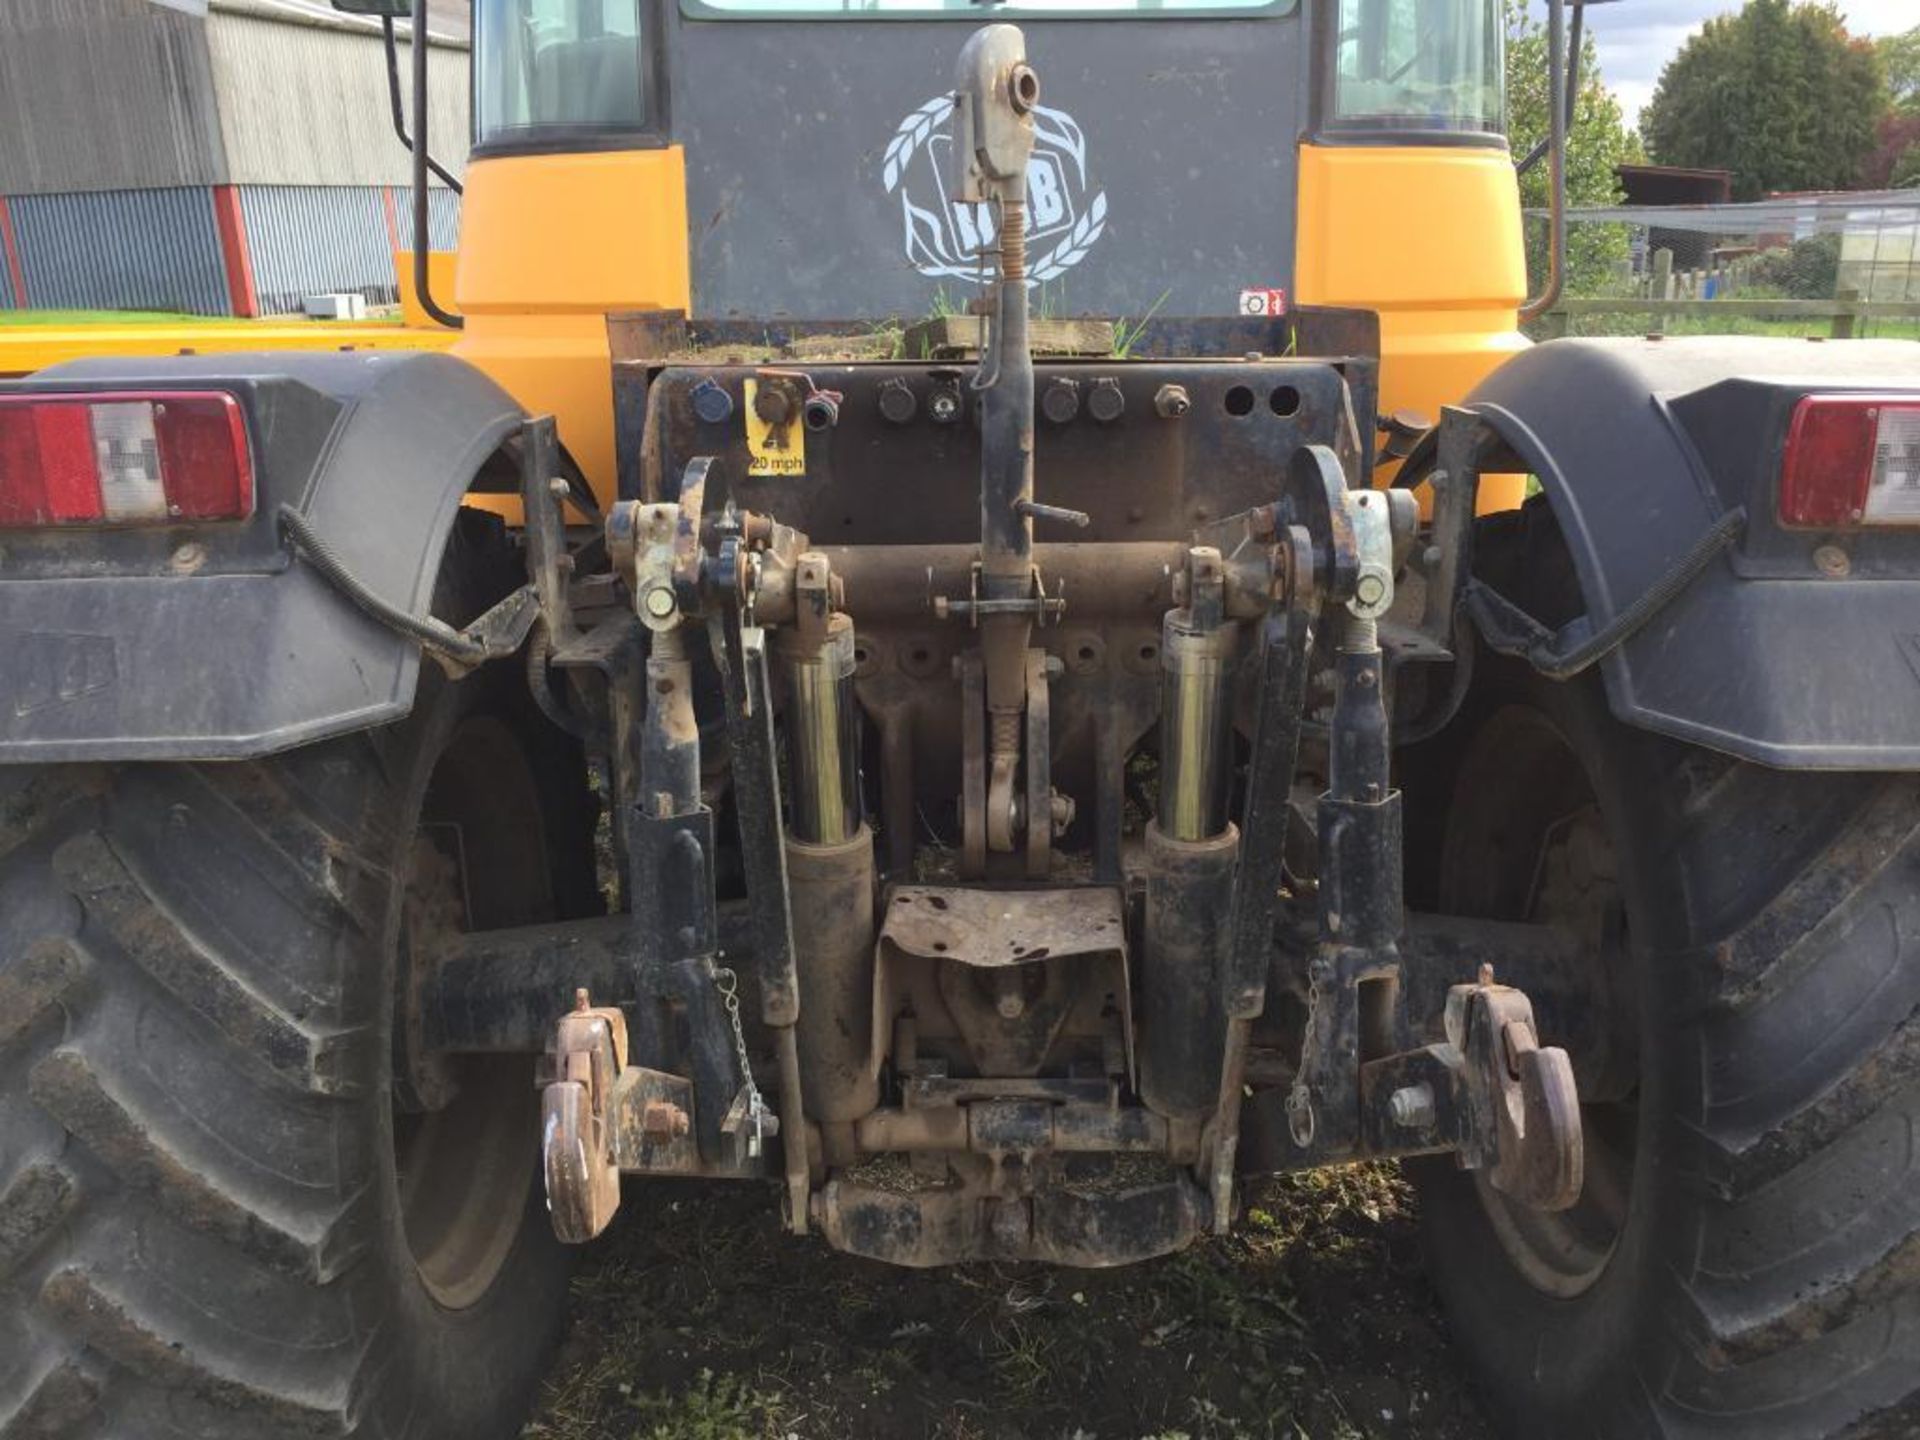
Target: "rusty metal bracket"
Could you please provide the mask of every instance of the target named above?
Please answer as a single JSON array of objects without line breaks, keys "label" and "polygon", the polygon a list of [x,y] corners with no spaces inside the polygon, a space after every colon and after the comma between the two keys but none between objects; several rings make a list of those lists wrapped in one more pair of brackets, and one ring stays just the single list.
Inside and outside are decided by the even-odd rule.
[{"label": "rusty metal bracket", "polygon": [[610,1106],[612,1154],[619,1170],[669,1174],[697,1174],[701,1167],[697,1144],[692,1135],[693,1094],[689,1079],[636,1065],[619,1075]]},{"label": "rusty metal bracket", "polygon": [[984,667],[978,650],[964,653],[955,661],[961,685],[962,707],[961,726],[963,750],[962,785],[963,846],[961,872],[964,878],[982,878],[986,871],[987,830],[986,815],[987,787],[986,705]]},{"label": "rusty metal bracket", "polygon": [[1485,1171],[1490,1184],[1519,1203],[1545,1211],[1566,1210],[1578,1199],[1583,1181],[1583,1132],[1571,1061],[1561,1047],[1540,1047],[1531,1003],[1522,991],[1495,983],[1484,973],[1480,982],[1450,988],[1444,1020],[1446,1041],[1369,1062],[1361,1071],[1363,1150],[1373,1156],[1456,1151],[1464,1168]]},{"label": "rusty metal bracket", "polygon": [[672,540],[672,587],[681,610],[689,614],[701,612],[703,570],[706,557],[701,542],[701,529],[708,478],[714,462],[711,456],[701,456],[691,459],[683,472]]},{"label": "rusty metal bracket", "polygon": [[968,1261],[1038,1261],[1065,1266],[1105,1268],[1161,1256],[1182,1249],[1202,1231],[1205,1197],[1190,1181],[1178,1177],[1101,1194],[1081,1194],[1070,1189],[1047,1190],[1030,1196],[988,1194],[977,1186],[960,1185],[908,1193],[868,1187],[846,1179],[835,1179],[814,1196],[815,1218],[824,1237],[835,1249],[898,1265],[925,1269]]},{"label": "rusty metal bracket", "polygon": [[1568,1209],[1579,1197],[1583,1179],[1583,1142],[1579,1104],[1571,1063],[1564,1049],[1540,1046],[1531,1004],[1521,991],[1485,982],[1450,990],[1445,1021],[1449,1041],[1464,1053],[1466,1094],[1473,1123],[1462,1161],[1471,1168],[1488,1168],[1489,1183],[1521,1204],[1548,1211]]},{"label": "rusty metal bracket", "polygon": [[557,1237],[564,1243],[584,1243],[605,1231],[619,1205],[619,1172],[610,1120],[613,1092],[627,1060],[627,1032],[624,1016],[618,1008],[593,1008],[587,991],[579,990],[574,1010],[559,1021],[549,1054],[552,1078],[543,1090],[542,1157],[548,1208]]},{"label": "rusty metal bracket", "polygon": [[553,416],[544,415],[529,418],[522,430],[521,473],[525,541],[529,577],[538,597],[538,618],[545,621],[555,650],[572,642],[575,637],[568,590],[573,561],[566,551],[564,505],[574,494],[563,474]]},{"label": "rusty metal bracket", "polygon": [[1041,626],[1060,623],[1067,606],[1062,582],[1051,595],[1047,592],[1045,579],[1038,567],[1031,567],[1029,574],[1029,593],[1023,597],[982,598],[982,567],[976,561],[971,569],[968,598],[957,599],[944,595],[931,595],[929,603],[935,617],[942,620],[965,619],[971,628],[978,629],[982,618],[995,615],[1029,615]]},{"label": "rusty metal bracket", "polygon": [[1052,872],[1052,842],[1055,830],[1054,801],[1050,767],[1051,733],[1047,654],[1044,650],[1030,649],[1027,654],[1025,731],[1026,871],[1029,879],[1046,880]]},{"label": "rusty metal bracket", "polygon": [[[1221,978],[1227,1026],[1219,1099],[1210,1139],[1212,1168],[1209,1178],[1214,1230],[1222,1233],[1230,1227],[1245,1071],[1253,1021],[1264,1012],[1268,962],[1281,902],[1289,792],[1294,777],[1312,645],[1312,612],[1304,586],[1268,615],[1263,625],[1255,671],[1256,703],[1245,828],[1233,888],[1225,972]],[[1306,541],[1289,530],[1289,538],[1303,549]]]},{"label": "rusty metal bracket", "polygon": [[[1116,1069],[1133,1076],[1132,1021],[1123,899],[1118,887],[1007,890],[909,885],[892,890],[878,938],[875,1044],[881,1047],[887,1026],[879,1022],[898,1013],[900,998],[913,990],[905,971],[931,966],[935,986],[981,1074],[994,1082],[1038,1076],[1077,996],[1090,992],[1115,997],[1122,1044],[1116,1048]],[[884,1056],[877,1047],[871,1061],[876,1069]]]}]

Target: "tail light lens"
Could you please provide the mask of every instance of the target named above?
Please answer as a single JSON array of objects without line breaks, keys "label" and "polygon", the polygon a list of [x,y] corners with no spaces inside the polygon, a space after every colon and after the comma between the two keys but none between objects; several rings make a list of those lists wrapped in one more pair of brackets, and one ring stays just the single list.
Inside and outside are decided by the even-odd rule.
[{"label": "tail light lens", "polygon": [[255,484],[244,414],[234,397],[218,392],[0,395],[0,528],[144,524],[248,518],[255,508]]},{"label": "tail light lens", "polygon": [[1920,395],[1810,395],[1800,400],[1790,422],[1780,481],[1779,512],[1783,526],[1826,529],[1887,525],[1920,525]]}]

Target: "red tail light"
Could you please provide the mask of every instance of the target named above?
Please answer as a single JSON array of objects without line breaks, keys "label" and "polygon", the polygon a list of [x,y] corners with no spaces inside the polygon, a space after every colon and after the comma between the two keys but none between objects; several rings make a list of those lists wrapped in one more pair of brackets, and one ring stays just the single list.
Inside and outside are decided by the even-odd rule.
[{"label": "red tail light", "polygon": [[1790,423],[1780,479],[1779,514],[1783,526],[1825,529],[1887,525],[1920,525],[1920,395],[1808,395],[1798,402]]},{"label": "red tail light", "polygon": [[233,396],[217,392],[0,395],[0,528],[76,525],[110,525],[245,519],[254,512],[254,477],[244,415]]}]

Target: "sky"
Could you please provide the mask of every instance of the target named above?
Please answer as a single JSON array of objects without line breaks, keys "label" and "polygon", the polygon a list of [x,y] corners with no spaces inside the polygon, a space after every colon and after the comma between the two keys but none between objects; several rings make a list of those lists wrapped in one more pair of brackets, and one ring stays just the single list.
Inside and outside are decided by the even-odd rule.
[{"label": "sky", "polygon": [[[1587,22],[1596,37],[1603,76],[1622,105],[1629,126],[1637,124],[1639,112],[1650,100],[1662,68],[1709,17],[1739,10],[1741,0],[1626,0],[1618,4],[1596,4],[1587,11]],[[1851,33],[1871,37],[1903,32],[1920,22],[1920,0],[1838,0]]]}]

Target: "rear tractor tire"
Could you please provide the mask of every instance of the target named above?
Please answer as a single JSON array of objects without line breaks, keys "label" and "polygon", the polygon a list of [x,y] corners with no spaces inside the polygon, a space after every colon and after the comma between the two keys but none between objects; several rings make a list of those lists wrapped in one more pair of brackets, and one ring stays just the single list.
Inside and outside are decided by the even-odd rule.
[{"label": "rear tractor tire", "polygon": [[[1920,912],[1920,782],[1909,776],[1778,772],[1629,728],[1613,719],[1597,672],[1561,684],[1483,653],[1467,706],[1453,728],[1407,768],[1444,827],[1413,860],[1412,887],[1423,902],[1453,913],[1576,925],[1617,962],[1608,983],[1627,1035],[1602,1083],[1582,1076],[1588,1176],[1580,1204],[1557,1217],[1520,1210],[1445,1159],[1414,1166],[1432,1275],[1498,1425],[1508,1435],[1571,1437],[1910,1437],[1920,1434]],[[1537,616],[1557,625],[1581,608],[1569,561],[1542,501],[1483,525],[1478,571]]]},{"label": "rear tractor tire", "polygon": [[[481,672],[452,683],[425,663],[414,713],[402,723],[251,763],[0,768],[0,1437],[506,1436],[515,1432],[561,1324],[567,1273],[536,1186],[537,1105],[530,1057],[459,1061],[422,1079],[404,1044],[412,962],[442,925],[496,928],[581,912],[593,875],[578,753],[535,720],[516,675]],[[441,585],[444,613],[469,618],[511,581],[497,534],[462,520]]]}]

